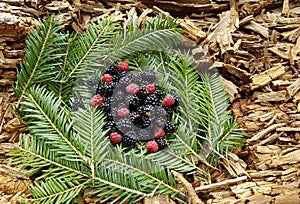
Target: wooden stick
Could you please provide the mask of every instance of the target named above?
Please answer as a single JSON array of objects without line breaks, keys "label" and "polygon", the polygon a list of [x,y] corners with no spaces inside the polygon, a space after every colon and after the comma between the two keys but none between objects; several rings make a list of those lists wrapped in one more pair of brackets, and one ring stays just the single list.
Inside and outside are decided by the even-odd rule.
[{"label": "wooden stick", "polygon": [[201,186],[196,188],[195,189],[196,192],[203,191],[208,191],[223,187],[230,185],[235,184],[239,182],[243,181],[247,179],[247,176],[240,176],[242,177],[233,178],[235,179],[230,179],[220,182],[208,185]]}]

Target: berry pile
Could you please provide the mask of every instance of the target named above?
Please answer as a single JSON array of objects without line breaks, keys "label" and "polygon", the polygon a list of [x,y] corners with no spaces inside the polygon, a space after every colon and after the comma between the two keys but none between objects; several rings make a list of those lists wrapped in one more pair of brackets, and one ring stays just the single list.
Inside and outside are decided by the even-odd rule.
[{"label": "berry pile", "polygon": [[107,119],[106,128],[110,129],[109,136],[112,143],[117,144],[122,143],[123,146],[134,146],[138,141],[142,141],[146,142],[146,147],[149,152],[156,152],[167,147],[168,143],[166,139],[166,135],[171,134],[175,132],[175,124],[167,120],[179,104],[180,100],[179,96],[174,91],[166,95],[155,82],[156,78],[154,73],[150,71],[140,72],[128,72],[129,68],[128,63],[122,61],[117,67],[113,65],[108,66],[101,78],[94,76],[87,78],[86,83],[91,89],[93,96],[90,102],[91,106],[97,107],[106,113]]}]

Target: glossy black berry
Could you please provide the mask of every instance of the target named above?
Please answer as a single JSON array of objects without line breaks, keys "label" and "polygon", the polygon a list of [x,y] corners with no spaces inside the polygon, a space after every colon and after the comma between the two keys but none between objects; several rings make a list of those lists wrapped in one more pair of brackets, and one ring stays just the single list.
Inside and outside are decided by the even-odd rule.
[{"label": "glossy black berry", "polygon": [[129,132],[127,132],[123,135],[122,140],[122,144],[125,146],[131,146],[135,145],[136,141],[136,137],[137,137],[135,132],[131,131]]},{"label": "glossy black berry", "polygon": [[146,105],[157,106],[159,105],[159,101],[155,94],[151,94],[147,96],[146,97],[144,101],[145,106]]},{"label": "glossy black berry", "polygon": [[109,74],[113,76],[113,75],[117,75],[118,74],[118,70],[116,66],[112,65],[110,65],[106,68],[105,73],[105,74]]},{"label": "glossy black berry", "polygon": [[168,145],[167,140],[163,138],[159,138],[157,139],[156,140],[157,144],[158,143],[159,150],[161,150],[167,147]]},{"label": "glossy black berry", "polygon": [[118,75],[119,79],[127,76],[128,74],[128,72],[126,71],[119,71]]},{"label": "glossy black berry", "polygon": [[176,92],[172,91],[170,94],[173,96],[175,103],[171,106],[178,106],[180,102],[180,98],[178,94]]},{"label": "glossy black berry", "polygon": [[161,90],[157,89],[156,89],[153,94],[156,96],[158,100],[161,100],[163,97],[163,92]]},{"label": "glossy black berry", "polygon": [[105,83],[104,89],[105,87],[105,94],[108,96],[112,96],[115,86],[115,83],[111,82],[106,84]]},{"label": "glossy black berry", "polygon": [[166,121],[164,126],[164,130],[166,133],[170,133],[171,134],[175,132],[175,124],[169,121]]},{"label": "glossy black berry", "polygon": [[99,86],[97,89],[96,94],[100,94],[102,97],[105,93],[105,87],[103,86]]}]

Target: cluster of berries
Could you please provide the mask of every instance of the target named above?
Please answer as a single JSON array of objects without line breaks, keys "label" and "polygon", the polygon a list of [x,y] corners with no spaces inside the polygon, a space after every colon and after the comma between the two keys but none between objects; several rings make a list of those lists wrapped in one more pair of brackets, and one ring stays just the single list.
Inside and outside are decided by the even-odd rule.
[{"label": "cluster of berries", "polygon": [[101,79],[95,76],[89,77],[87,83],[91,88],[93,96],[90,102],[91,106],[97,107],[106,112],[107,120],[106,128],[110,129],[109,136],[112,143],[117,144],[122,143],[123,146],[133,146],[139,141],[145,141],[148,152],[156,152],[167,147],[166,135],[171,134],[175,132],[175,124],[167,120],[170,115],[179,104],[180,98],[174,91],[164,96],[163,92],[155,82],[156,78],[154,73],[150,71],[140,72],[128,72],[130,66],[125,62],[121,62],[118,67],[111,65],[107,67]]}]

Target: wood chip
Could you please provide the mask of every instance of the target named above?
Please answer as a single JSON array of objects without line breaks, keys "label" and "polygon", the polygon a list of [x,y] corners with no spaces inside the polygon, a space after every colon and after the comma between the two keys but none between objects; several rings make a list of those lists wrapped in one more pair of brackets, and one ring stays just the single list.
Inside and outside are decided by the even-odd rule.
[{"label": "wood chip", "polygon": [[278,124],[274,124],[270,126],[265,129],[264,129],[256,134],[256,135],[246,141],[249,142],[250,142],[250,143],[261,139],[262,138],[272,131],[276,129],[276,131],[278,127],[281,127],[287,124],[283,123],[280,123]]}]

